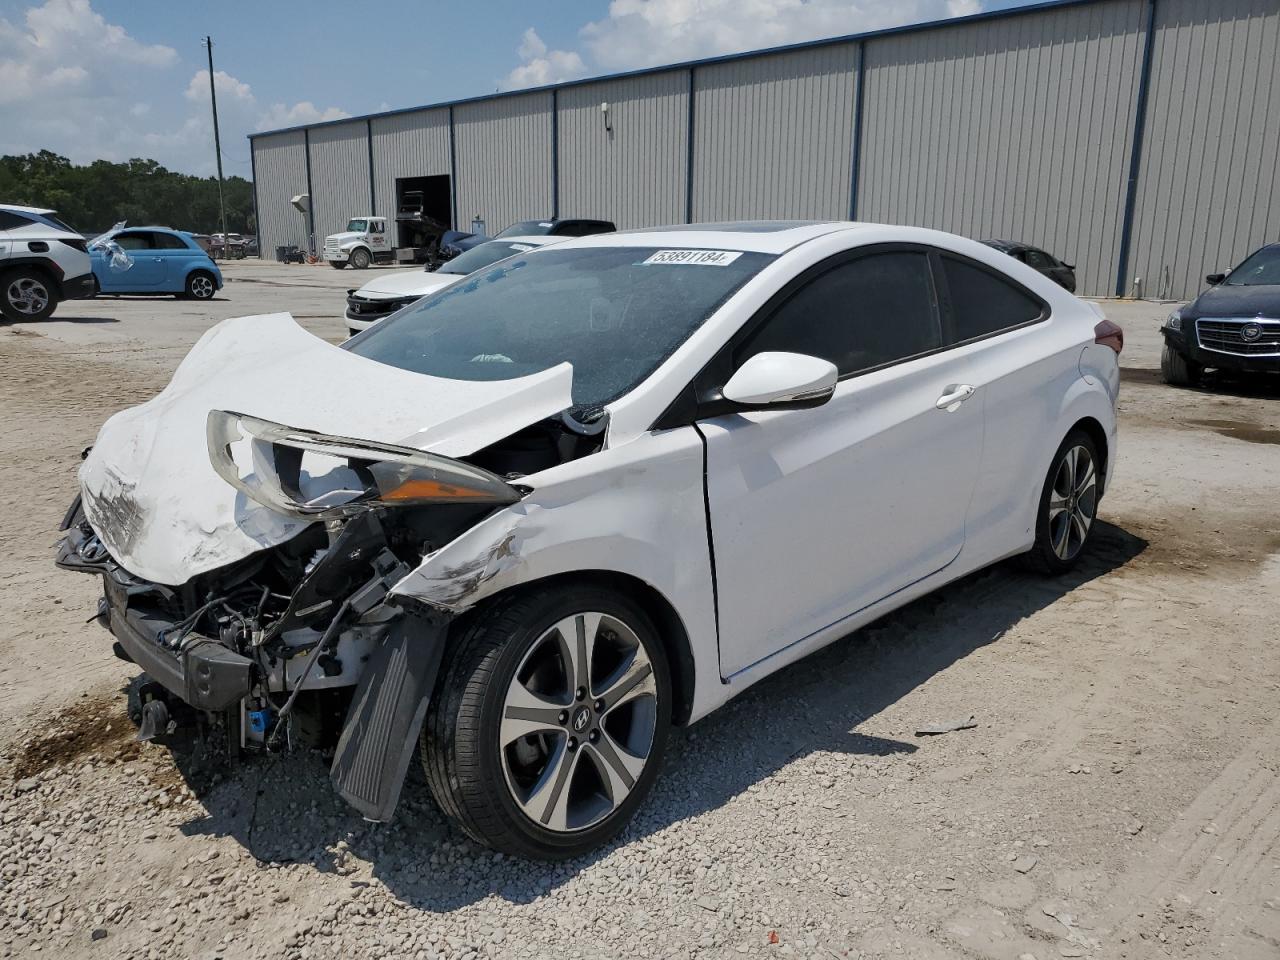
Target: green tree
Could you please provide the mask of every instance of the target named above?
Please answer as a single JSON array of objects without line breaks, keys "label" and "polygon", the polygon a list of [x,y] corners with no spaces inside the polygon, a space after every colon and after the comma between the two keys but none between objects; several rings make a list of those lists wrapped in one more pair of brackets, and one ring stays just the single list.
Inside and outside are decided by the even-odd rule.
[{"label": "green tree", "polygon": [[[46,149],[33,154],[0,156],[0,202],[55,209],[65,221],[90,234],[104,230],[122,220],[134,225],[161,225],[198,233],[220,232],[221,228],[218,206],[218,185],[215,177],[202,178],[170,171],[152,159],[135,158],[121,164],[102,160],[76,167],[70,160]],[[254,230],[252,182],[234,176],[223,180],[228,231],[250,233]]]}]

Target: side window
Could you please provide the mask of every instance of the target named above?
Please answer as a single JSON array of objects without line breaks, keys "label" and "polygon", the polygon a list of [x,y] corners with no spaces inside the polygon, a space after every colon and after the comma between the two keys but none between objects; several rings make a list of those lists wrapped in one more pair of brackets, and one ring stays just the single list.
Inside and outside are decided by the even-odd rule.
[{"label": "side window", "polygon": [[792,295],[735,354],[735,365],[762,351],[788,351],[821,357],[834,363],[842,376],[928,352],[941,346],[940,324],[927,254],[903,251],[865,255],[829,269]]},{"label": "side window", "polygon": [[370,232],[381,234],[385,232],[385,224],[381,221],[375,221],[370,221]]},{"label": "side window", "polygon": [[987,270],[945,255],[942,260],[949,291],[952,342],[961,342],[1038,320],[1044,313],[1043,305],[1019,287]]},{"label": "side window", "polygon": [[155,249],[184,250],[188,249],[187,244],[178,236],[172,234],[162,233],[152,234]]},{"label": "side window", "polygon": [[1034,269],[1041,270],[1050,269],[1055,265],[1049,257],[1041,251],[1029,248],[1026,252],[1025,262]]},{"label": "side window", "polygon": [[130,232],[117,234],[114,239],[121,249],[128,251],[153,249],[152,234],[144,232]]},{"label": "side window", "polygon": [[0,231],[5,231],[30,225],[32,221],[17,214],[6,211],[0,211]]}]

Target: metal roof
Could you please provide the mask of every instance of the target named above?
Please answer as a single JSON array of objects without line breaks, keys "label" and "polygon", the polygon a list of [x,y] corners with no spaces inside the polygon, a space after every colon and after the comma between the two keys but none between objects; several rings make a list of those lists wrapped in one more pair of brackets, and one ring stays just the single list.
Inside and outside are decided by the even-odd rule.
[{"label": "metal roof", "polygon": [[771,47],[601,75],[539,86],[402,108],[338,119],[250,133],[249,140],[291,132],[320,129],[345,123],[358,122],[434,109],[438,109],[545,92],[632,77],[650,75],[786,52],[824,47],[951,26],[1012,17],[1043,10],[1104,2],[1108,0],[1040,0],[1013,8],[981,12],[966,16],[941,19],[864,32]]}]

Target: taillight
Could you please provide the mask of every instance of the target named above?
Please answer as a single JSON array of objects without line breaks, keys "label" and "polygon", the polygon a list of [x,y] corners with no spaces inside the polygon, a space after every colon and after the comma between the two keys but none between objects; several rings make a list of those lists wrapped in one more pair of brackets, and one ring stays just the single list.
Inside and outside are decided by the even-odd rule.
[{"label": "taillight", "polygon": [[66,245],[83,253],[88,253],[87,241],[80,239],[65,239],[65,238],[60,241]]},{"label": "taillight", "polygon": [[1104,319],[1094,326],[1095,343],[1109,347],[1118,355],[1122,352],[1124,343],[1124,335],[1123,330],[1117,323]]}]

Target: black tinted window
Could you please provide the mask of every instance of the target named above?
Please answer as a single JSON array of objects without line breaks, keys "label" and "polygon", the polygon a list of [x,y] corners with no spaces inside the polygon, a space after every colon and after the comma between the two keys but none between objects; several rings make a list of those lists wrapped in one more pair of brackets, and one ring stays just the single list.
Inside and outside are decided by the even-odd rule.
[{"label": "black tinted window", "polygon": [[185,242],[179,237],[172,234],[156,233],[152,235],[155,249],[176,249],[183,250],[188,248]]},{"label": "black tinted window", "polygon": [[0,211],[0,230],[7,230],[30,225],[32,221],[17,214],[6,211]]},{"label": "black tinted window", "polygon": [[121,249],[128,250],[145,250],[154,248],[153,235],[148,232],[117,233],[114,239]]},{"label": "black tinted window", "polygon": [[889,363],[936,349],[942,343],[927,255],[914,252],[894,252],[864,256],[833,268],[812,280],[783,304],[748,341],[736,358],[737,363],[760,352],[785,351],[821,357],[834,363],[842,375]]},{"label": "black tinted window", "polygon": [[943,261],[950,297],[952,332],[952,342],[960,342],[1020,325],[1038,319],[1044,311],[1041,303],[1012,283],[976,266],[945,256]]}]

